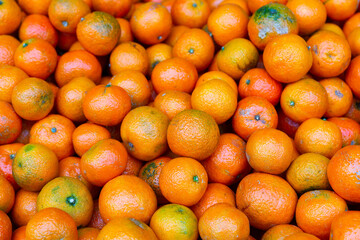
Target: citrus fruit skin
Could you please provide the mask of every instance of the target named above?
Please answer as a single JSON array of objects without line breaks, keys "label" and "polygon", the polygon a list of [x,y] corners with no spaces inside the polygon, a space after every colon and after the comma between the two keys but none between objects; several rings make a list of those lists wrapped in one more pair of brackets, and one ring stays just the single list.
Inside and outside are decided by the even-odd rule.
[{"label": "citrus fruit skin", "polygon": [[360,239],[360,9],[359,0],[11,0],[0,0],[0,240],[134,240],[295,240]]}]

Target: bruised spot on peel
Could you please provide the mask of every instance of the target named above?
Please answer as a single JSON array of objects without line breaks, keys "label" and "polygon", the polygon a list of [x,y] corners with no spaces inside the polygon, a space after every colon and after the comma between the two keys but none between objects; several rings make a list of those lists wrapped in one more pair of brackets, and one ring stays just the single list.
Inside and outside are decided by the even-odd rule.
[{"label": "bruised spot on peel", "polygon": [[142,175],[147,177],[148,178],[154,177],[156,173],[156,171],[157,165],[153,162],[148,165],[146,167],[142,173]]}]

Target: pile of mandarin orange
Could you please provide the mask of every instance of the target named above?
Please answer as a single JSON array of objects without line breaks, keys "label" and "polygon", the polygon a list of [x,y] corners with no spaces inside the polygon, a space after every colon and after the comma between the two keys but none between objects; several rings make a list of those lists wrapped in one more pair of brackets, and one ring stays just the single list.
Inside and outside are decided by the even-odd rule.
[{"label": "pile of mandarin orange", "polygon": [[0,240],[115,240],[119,239],[146,240],[317,240],[360,240],[360,99],[360,15],[358,0],[33,0],[0,0]]}]

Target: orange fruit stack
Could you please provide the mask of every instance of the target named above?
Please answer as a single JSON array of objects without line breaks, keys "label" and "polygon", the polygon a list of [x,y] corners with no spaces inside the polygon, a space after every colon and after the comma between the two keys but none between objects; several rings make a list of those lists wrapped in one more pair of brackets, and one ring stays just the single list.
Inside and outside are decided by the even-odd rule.
[{"label": "orange fruit stack", "polygon": [[360,8],[357,0],[63,0],[0,0],[0,240],[107,240],[111,239],[164,240],[182,239],[187,240],[209,239],[214,240],[360,240]]}]

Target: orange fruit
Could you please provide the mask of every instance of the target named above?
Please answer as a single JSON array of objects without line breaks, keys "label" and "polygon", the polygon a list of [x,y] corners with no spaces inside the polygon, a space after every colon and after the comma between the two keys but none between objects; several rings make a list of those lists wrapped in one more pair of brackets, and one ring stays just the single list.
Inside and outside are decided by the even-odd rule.
[{"label": "orange fruit", "polygon": [[59,177],[70,177],[75,178],[81,181],[88,189],[93,196],[96,196],[99,192],[97,188],[93,185],[87,181],[81,173],[80,165],[81,161],[81,159],[77,157],[69,157],[62,159],[59,163]]},{"label": "orange fruit", "polygon": [[331,225],[330,238],[335,239],[356,239],[360,237],[360,212],[358,211],[346,211],[336,216],[333,220]]},{"label": "orange fruit", "polygon": [[117,217],[110,221],[100,232],[96,240],[104,240],[111,239],[115,240],[128,239],[135,239],[152,240],[156,240],[157,238],[152,229],[143,222],[138,220],[134,218],[121,217]]},{"label": "orange fruit", "polygon": [[251,1],[246,1],[248,2],[247,5],[249,9],[251,12],[252,13],[256,12],[256,10],[263,6],[273,2],[273,3],[277,3],[284,4],[284,6],[287,2],[287,0],[253,0]]},{"label": "orange fruit", "polygon": [[294,188],[297,193],[301,194],[308,191],[313,190],[321,190],[330,189],[330,185],[327,176],[327,170],[329,159],[326,157],[317,153],[306,153],[297,157],[291,164],[286,173],[286,179],[290,185]]},{"label": "orange fruit", "polygon": [[283,88],[281,84],[270,76],[265,69],[253,68],[246,72],[241,78],[239,82],[238,91],[241,98],[245,98],[251,96],[257,96],[262,97],[269,101],[269,102],[275,106],[279,102],[281,94]]},{"label": "orange fruit", "polygon": [[209,16],[207,23],[209,30],[212,34],[214,40],[218,45],[223,46],[228,42],[233,39],[238,38],[243,38],[247,36],[247,26],[249,19],[248,13],[245,12],[243,8],[235,4],[222,4],[213,10]]},{"label": "orange fruit", "polygon": [[177,204],[168,204],[158,208],[158,209],[151,218],[150,225],[154,232],[157,236],[159,240],[172,239],[179,239],[194,240],[198,239],[198,221],[195,215],[190,209],[185,206]]},{"label": "orange fruit", "polygon": [[186,206],[191,206],[195,204],[200,201],[206,190],[208,183],[208,177],[205,169],[199,162],[194,159],[185,157],[178,157],[180,158],[175,158],[170,161],[166,163],[161,172],[159,179],[159,184],[161,192],[166,199],[173,203],[180,204]]},{"label": "orange fruit", "polygon": [[351,106],[349,110],[345,115],[345,117],[347,117],[359,123],[360,121],[360,101],[355,98],[354,97]]},{"label": "orange fruit", "polygon": [[333,190],[343,198],[346,200],[357,203],[360,202],[360,192],[358,188],[360,165],[360,158],[358,157],[360,152],[360,146],[355,145],[353,146],[347,146],[339,150],[331,159],[328,166],[327,173],[330,184]]},{"label": "orange fruit", "polygon": [[120,175],[125,169],[127,161],[128,155],[125,148],[122,143],[114,139],[105,139],[99,141],[92,146],[89,150],[82,155],[80,165],[81,173],[86,180],[92,184],[98,186],[104,186],[107,182],[116,177]]},{"label": "orange fruit", "polygon": [[29,120],[39,120],[47,116],[52,109],[54,105],[54,94],[49,84],[45,81],[41,79],[37,78],[26,78],[20,82],[13,88],[12,97],[11,101],[15,111],[18,115],[24,119]]},{"label": "orange fruit", "polygon": [[95,55],[100,56],[104,56],[109,54],[114,48],[117,44],[121,33],[120,25],[114,17],[107,13],[98,11],[96,11],[86,15],[79,23],[76,29],[76,33],[78,40],[84,48]]},{"label": "orange fruit", "polygon": [[12,33],[16,30],[17,30],[21,22],[22,17],[21,10],[19,6],[16,1],[12,0],[3,0],[1,5],[0,6],[0,34],[8,34]]},{"label": "orange fruit", "polygon": [[155,193],[147,183],[141,179],[135,176],[125,175],[121,175],[109,181],[101,190],[99,198],[99,205],[100,213],[105,222],[107,223],[117,217],[125,217],[134,218],[140,221],[147,223],[149,222],[151,217],[157,208],[157,202]]},{"label": "orange fruit", "polygon": [[312,234],[322,239],[329,239],[331,224],[334,218],[343,212],[347,211],[348,208],[346,203],[343,199],[333,192],[328,190],[315,190],[303,194],[299,199],[296,208],[296,221],[298,226],[306,233]]},{"label": "orange fruit", "polygon": [[2,211],[0,211],[0,237],[3,239],[11,239],[12,233],[12,224],[10,219],[7,214]]},{"label": "orange fruit", "polygon": [[138,176],[142,167],[144,164],[144,162],[135,158],[134,158],[129,155],[128,154],[128,158],[125,170],[124,171],[122,174],[123,175],[131,175]]},{"label": "orange fruit", "polygon": [[87,187],[79,180],[75,178],[71,177],[57,177],[46,184],[41,190],[38,196],[37,201],[37,212],[47,208],[57,208],[62,210],[69,214],[73,218],[75,222],[78,227],[85,226],[89,223],[92,216],[93,206],[93,202],[92,197]]},{"label": "orange fruit", "polygon": [[61,238],[64,240],[78,240],[78,234],[75,221],[73,219],[70,215],[62,210],[55,208],[48,208],[40,211],[35,214],[29,222],[26,228],[26,239],[31,240],[35,240],[46,239],[53,240]]},{"label": "orange fruit", "polygon": [[141,106],[147,105],[150,99],[151,93],[149,83],[145,76],[141,72],[133,70],[123,70],[112,77],[109,83],[114,86],[118,86],[122,88],[127,92],[131,99],[132,108],[135,108]]},{"label": "orange fruit", "polygon": [[243,212],[232,206],[226,203],[218,203],[207,209],[199,220],[199,234],[202,239],[248,239],[250,232],[250,226],[249,221],[247,217]]},{"label": "orange fruit", "polygon": [[58,64],[55,73],[55,79],[58,86],[62,87],[73,79],[79,77],[86,77],[93,81],[97,85],[101,80],[101,75],[102,71],[101,66],[99,62],[95,56],[88,52],[84,50],[77,50],[75,51],[67,52],[59,58]]},{"label": "orange fruit", "polygon": [[295,147],[292,140],[288,135],[281,131],[276,129],[270,128],[266,128],[264,129],[260,129],[254,132],[249,138],[246,145],[246,157],[251,167],[256,171],[268,173],[273,174],[280,174],[284,172],[290,165],[297,155]]},{"label": "orange fruit", "polygon": [[206,82],[212,80],[222,80],[229,84],[230,86],[234,91],[237,95],[238,89],[237,91],[238,87],[237,84],[233,78],[232,78],[227,74],[223,72],[219,71],[207,71],[199,77],[195,87],[197,87]]},{"label": "orange fruit", "polygon": [[171,11],[172,18],[175,25],[183,25],[192,28],[200,28],[205,25],[211,10],[207,0],[175,0],[172,6]]},{"label": "orange fruit", "polygon": [[206,69],[210,64],[214,55],[215,48],[213,41],[207,32],[203,30],[194,28],[186,31],[180,36],[174,45],[172,52],[174,57],[179,57],[184,59],[194,64],[194,65],[198,71],[202,71]]},{"label": "orange fruit", "polygon": [[122,88],[114,85],[109,84],[107,85],[99,85],[89,90],[85,96],[83,100],[82,106],[85,117],[90,121],[94,123],[106,126],[114,126],[120,123],[128,112],[131,110],[131,100],[129,96],[126,91]]},{"label": "orange fruit", "polygon": [[319,82],[309,78],[306,78],[301,80],[287,85],[284,89],[281,95],[280,103],[284,114],[296,122],[302,122],[308,119],[313,118],[319,118],[323,116],[326,112],[328,108],[329,104],[328,95],[326,90]]},{"label": "orange fruit", "polygon": [[121,32],[119,39],[118,44],[125,42],[133,41],[134,40],[129,21],[123,18],[116,18],[120,26]]},{"label": "orange fruit", "polygon": [[58,176],[59,167],[58,164],[58,160],[54,152],[48,148],[40,144],[27,144],[20,149],[17,153],[15,158],[14,158],[12,167],[13,171],[13,176],[16,182],[19,186],[25,190],[30,191],[40,191],[45,184],[54,178]]},{"label": "orange fruit", "polygon": [[100,231],[99,229],[88,227],[84,228],[82,228],[78,230],[78,240],[96,240],[97,237]]},{"label": "orange fruit", "polygon": [[172,46],[169,45],[164,43],[161,43],[150,46],[146,50],[149,60],[149,73],[150,75],[157,64],[167,59],[169,59],[173,57],[172,50]]},{"label": "orange fruit", "polygon": [[2,190],[0,194],[0,211],[2,211],[6,213],[9,213],[12,208],[13,208],[15,200],[15,192],[13,187],[10,183],[4,176],[0,175],[0,186]]},{"label": "orange fruit", "polygon": [[345,35],[342,29],[337,25],[333,23],[326,23],[318,30],[327,30],[335,33],[345,38]]},{"label": "orange fruit", "polygon": [[287,239],[285,238],[294,234],[303,232],[300,228],[294,225],[286,224],[281,224],[274,226],[267,230],[262,237],[261,240],[265,240],[278,239],[280,240]]},{"label": "orange fruit", "polygon": [[151,75],[151,79],[154,89],[158,93],[167,90],[175,90],[190,93],[192,92],[195,86],[196,82],[198,78],[198,73],[194,64],[182,58],[175,57],[170,59],[165,60],[157,64],[153,70]]},{"label": "orange fruit", "polygon": [[[189,27],[182,25],[176,25],[178,26],[173,26],[170,33],[168,37],[164,42],[172,47],[173,47],[181,35],[185,32],[190,29]],[[161,3],[164,4],[164,3],[165,2]]]},{"label": "orange fruit", "polygon": [[351,32],[358,27],[360,27],[360,13],[356,13],[353,15],[348,19],[346,21],[343,26],[343,32],[346,37],[348,37]]},{"label": "orange fruit", "polygon": [[136,39],[143,44],[150,45],[162,42],[167,38],[170,33],[172,25],[172,20],[171,15],[167,9],[160,3],[149,2],[144,4],[143,4],[134,11],[131,17],[130,23],[131,29]]},{"label": "orange fruit", "polygon": [[209,183],[206,190],[200,201],[191,207],[191,209],[199,220],[207,210],[208,209],[213,206],[217,204],[224,203],[228,204],[231,206],[235,207],[235,195],[233,191],[228,187],[225,185],[218,183]]},{"label": "orange fruit", "polygon": [[20,28],[19,29],[19,39],[22,41],[33,38],[39,38],[48,41],[52,46],[56,47],[56,46],[58,42],[58,34],[50,21],[48,17],[40,14],[33,14],[25,17],[21,24]]},{"label": "orange fruit", "polygon": [[86,77],[79,77],[75,78],[60,88],[57,94],[55,103],[58,111],[60,114],[68,118],[73,121],[78,122],[82,122],[86,121],[83,111],[82,107],[82,103],[87,91],[96,86],[93,81]]},{"label": "orange fruit", "polygon": [[309,152],[314,153],[318,153],[326,157],[331,158],[342,146],[342,137],[340,129],[336,125],[335,123],[320,119],[316,118],[310,118],[302,123],[299,127],[295,135],[295,141],[296,147],[300,153],[307,153]]},{"label": "orange fruit", "polygon": [[97,198],[95,201],[94,199],[94,207],[92,217],[89,224],[88,223],[88,227],[92,227],[101,230],[105,225],[105,223],[102,218],[99,209],[99,202]]},{"label": "orange fruit", "polygon": [[247,140],[253,132],[259,129],[270,128],[276,128],[278,123],[278,118],[277,113],[274,107],[270,102],[265,99],[261,97],[255,96],[250,96],[252,97],[247,97],[239,101],[237,108],[232,120],[232,125],[234,130],[242,139]]},{"label": "orange fruit", "polygon": [[358,71],[358,67],[360,64],[360,56],[356,57],[352,60],[350,65],[346,72],[345,79],[346,83],[350,88],[355,97],[359,98],[360,96],[360,88],[357,84],[358,79],[360,79],[360,74]]},{"label": "orange fruit", "polygon": [[177,114],[170,122],[167,132],[167,139],[170,150],[175,154],[196,159],[200,161],[205,159],[211,155],[215,150],[219,140],[220,132],[215,120],[208,114],[202,111],[192,109],[185,110]]},{"label": "orange fruit", "polygon": [[296,0],[289,0],[286,5],[294,14],[298,23],[299,29],[299,34],[304,35],[308,35],[321,28],[325,24],[327,16],[327,12],[326,8],[323,3],[319,0],[310,0],[306,1]]},{"label": "orange fruit", "polygon": [[195,88],[191,96],[191,102],[192,108],[206,112],[214,118],[217,124],[221,124],[225,122],[230,119],[233,115],[237,107],[237,94],[233,90],[229,84],[224,81],[219,79],[207,81]]},{"label": "orange fruit", "polygon": [[9,143],[14,142],[21,132],[22,124],[20,117],[17,115],[12,106],[8,103],[0,100],[0,115],[1,119],[0,123],[0,144],[5,144]]},{"label": "orange fruit", "polygon": [[318,82],[324,87],[327,93],[328,99],[328,108],[325,114],[326,117],[338,117],[342,116],[347,113],[351,106],[353,96],[350,88],[345,82],[338,78],[331,78],[327,79],[324,79]]},{"label": "orange fruit", "polygon": [[214,152],[210,157],[206,159],[201,162],[206,170],[209,178],[209,182],[221,183],[226,185],[230,185],[239,181],[246,175],[250,172],[251,169],[245,155],[245,143],[240,137],[235,134],[231,133],[225,133],[220,135],[219,141],[217,146]]},{"label": "orange fruit", "polygon": [[360,44],[359,40],[360,32],[360,28],[356,28],[349,34],[347,38],[349,45],[351,49],[352,56],[358,56],[360,53]]},{"label": "orange fruit", "polygon": [[14,232],[13,230],[12,238],[10,239],[15,240],[26,240],[26,226],[24,226],[17,228]]},{"label": "orange fruit", "polygon": [[59,32],[58,35],[59,36],[58,45],[59,49],[68,51],[73,43],[74,44],[77,40],[76,34],[70,33]]},{"label": "orange fruit", "polygon": [[47,15],[48,13],[48,8],[50,4],[51,0],[18,0],[18,3],[22,10],[26,12],[28,14],[38,14]]},{"label": "orange fruit", "polygon": [[51,75],[55,70],[58,56],[56,51],[54,47],[48,42],[44,40],[36,38],[32,38],[24,41],[19,45],[14,54],[14,60],[15,66],[20,68],[30,76],[40,78],[45,79]]},{"label": "orange fruit", "polygon": [[[296,17],[292,11],[289,8],[282,4],[271,1],[272,3],[268,3],[270,1],[266,1],[266,6],[265,4],[261,7],[257,9],[251,17],[248,24],[248,31],[249,37],[251,41],[258,49],[263,50],[269,41],[281,35],[289,33],[297,34],[299,29]],[[253,9],[249,3],[249,10],[252,11]]]},{"label": "orange fruit", "polygon": [[356,11],[358,7],[358,1],[354,0],[345,1],[341,0],[331,0],[327,1],[325,0],[321,0],[325,6],[326,8],[328,17],[334,20],[340,21],[345,20],[352,16]]},{"label": "orange fruit", "polygon": [[59,160],[69,156],[73,155],[74,151],[72,141],[72,136],[75,126],[72,121],[67,118],[56,114],[52,114],[34,124],[31,129],[29,143],[38,143],[43,145],[47,147],[53,151],[56,155]]},{"label": "orange fruit", "polygon": [[115,75],[124,70],[134,70],[139,71],[146,75],[148,71],[149,63],[148,57],[145,48],[141,45],[137,43],[133,42],[125,42],[120,44],[111,52],[110,57],[110,70],[113,75]]},{"label": "orange fruit", "polygon": [[0,75],[1,79],[0,84],[0,99],[1,101],[5,101],[11,103],[11,98],[14,87],[20,82],[26,78],[28,78],[28,76],[24,71],[17,67],[8,65],[0,65]]},{"label": "orange fruit", "polygon": [[94,9],[97,11],[102,11],[110,14],[116,17],[124,17],[130,10],[132,6],[133,1],[131,0],[124,0],[120,1],[114,0],[92,0],[92,4]]},{"label": "orange fruit", "polygon": [[313,56],[313,64],[310,70],[310,73],[316,76],[324,78],[335,77],[344,72],[349,65],[351,60],[351,50],[347,40],[333,32],[323,30],[315,33],[308,39],[307,43],[311,48],[311,52]]},{"label": "orange fruit", "polygon": [[170,121],[171,120],[179,113],[184,110],[190,109],[192,108],[191,103],[191,95],[185,92],[178,91],[174,90],[166,90],[159,93],[154,100],[154,107],[158,109],[167,115]]},{"label": "orange fruit", "polygon": [[295,34],[286,34],[277,37],[268,42],[265,48],[263,56],[264,65],[266,70],[270,76],[279,81],[284,83],[288,83],[297,81],[304,77],[310,69],[312,65],[312,57],[311,53],[310,48],[307,44],[304,39]]},{"label": "orange fruit", "polygon": [[[219,5],[216,7],[226,4],[230,4],[228,3],[238,5],[240,7],[245,11],[247,15],[250,15],[250,11],[248,5],[248,0],[223,0],[225,1],[221,1]],[[216,1],[218,0],[213,0]]]},{"label": "orange fruit", "polygon": [[151,186],[155,193],[157,198],[157,202],[160,204],[166,203],[167,201],[163,195],[162,194],[159,185],[159,179],[161,172],[164,167],[171,159],[172,158],[166,157],[160,157],[156,159],[148,162],[141,168],[138,174],[138,177],[142,179]]},{"label": "orange fruit", "polygon": [[278,110],[277,108],[278,118],[278,124],[277,129],[278,129],[286,133],[289,137],[294,138],[296,132],[300,124],[300,123],[293,121],[292,119],[285,115],[281,108],[279,108]]},{"label": "orange fruit", "polygon": [[297,199],[296,193],[290,185],[285,180],[280,177],[264,173],[252,173],[243,178],[243,179],[238,186],[236,192],[236,204],[238,209],[244,212],[249,219],[251,226],[262,230],[266,230],[275,225],[280,224],[285,224],[290,223],[294,216]]},{"label": "orange fruit", "polygon": [[169,120],[165,114],[159,110],[153,107],[144,106],[132,110],[127,114],[122,123],[120,128],[121,138],[123,141],[125,148],[128,150],[129,154],[138,159],[145,161],[152,160],[161,155],[167,150],[167,141],[166,136]]},{"label": "orange fruit", "polygon": [[29,143],[30,131],[32,126],[35,122],[34,121],[30,121],[22,119],[22,129],[20,134],[16,140],[16,142],[20,143],[25,144]]},{"label": "orange fruit", "polygon": [[17,151],[24,145],[20,143],[14,143],[12,144],[5,144],[0,146],[0,175],[2,175],[13,187],[15,191],[19,189],[19,187],[13,177],[12,170],[12,164],[14,158],[15,158]]},{"label": "orange fruit", "polygon": [[339,128],[341,132],[342,136],[342,145],[343,147],[349,145],[359,145],[360,143],[360,125],[355,121],[349,118],[343,117],[336,117],[332,118],[329,118],[328,121],[335,123]]},{"label": "orange fruit", "polygon": [[259,59],[259,55],[257,50],[253,43],[246,39],[242,38],[235,38],[230,41],[222,47],[217,56],[216,60],[219,71],[225,72],[227,74],[231,77],[236,80],[240,79],[247,71],[255,67]]},{"label": "orange fruit", "polygon": [[17,48],[20,44],[19,40],[18,40],[12,36],[8,35],[0,35],[0,65],[4,64],[5,65],[14,65],[14,54]]},{"label": "orange fruit", "polygon": [[284,240],[321,240],[315,236],[311,234],[305,233],[296,233],[294,234],[293,234],[285,238]]},{"label": "orange fruit", "polygon": [[105,128],[101,126],[91,123],[84,123],[76,128],[73,133],[72,138],[74,149],[77,155],[81,157],[84,153],[88,151],[94,144],[101,140],[110,138],[110,132]]}]

